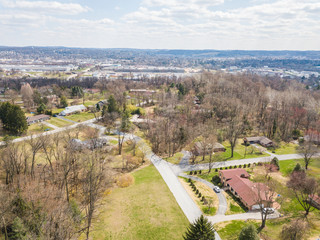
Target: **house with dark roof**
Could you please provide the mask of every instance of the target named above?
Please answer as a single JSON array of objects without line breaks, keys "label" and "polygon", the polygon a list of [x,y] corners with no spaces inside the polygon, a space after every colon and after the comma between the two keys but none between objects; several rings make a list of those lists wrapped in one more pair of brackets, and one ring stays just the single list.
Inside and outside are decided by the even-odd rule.
[{"label": "house with dark roof", "polygon": [[250,210],[256,210],[260,209],[259,203],[261,203],[266,207],[272,207],[267,200],[267,196],[265,194],[268,188],[264,184],[260,183],[255,183],[249,180],[250,176],[244,169],[238,168],[237,169],[221,170],[219,171],[219,175],[222,185],[228,190],[236,197]]},{"label": "house with dark roof", "polygon": [[259,144],[265,147],[271,147],[273,146],[273,142],[268,138],[264,136],[259,136],[255,137],[247,137],[243,139],[244,143],[247,144]]},{"label": "house with dark roof", "polygon": [[205,145],[201,142],[196,142],[194,146],[196,156],[204,154],[203,153],[203,151],[205,151],[205,155],[207,155],[211,153],[212,152],[225,152],[226,150],[226,149],[222,144],[217,142],[213,144],[205,144]]}]

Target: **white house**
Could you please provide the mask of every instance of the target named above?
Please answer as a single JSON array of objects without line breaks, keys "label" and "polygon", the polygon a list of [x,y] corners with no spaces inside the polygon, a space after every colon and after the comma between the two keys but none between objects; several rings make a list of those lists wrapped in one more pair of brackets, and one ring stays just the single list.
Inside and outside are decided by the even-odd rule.
[{"label": "white house", "polygon": [[59,115],[61,116],[65,116],[70,115],[76,113],[82,112],[87,110],[87,108],[83,105],[73,105],[75,106],[71,106],[64,108],[66,109],[61,112],[60,113]]}]

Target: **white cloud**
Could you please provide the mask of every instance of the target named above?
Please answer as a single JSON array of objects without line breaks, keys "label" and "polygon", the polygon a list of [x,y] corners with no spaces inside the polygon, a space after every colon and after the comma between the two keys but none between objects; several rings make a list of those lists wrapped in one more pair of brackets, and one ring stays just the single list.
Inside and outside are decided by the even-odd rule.
[{"label": "white cloud", "polygon": [[31,11],[36,11],[46,13],[64,14],[69,15],[74,15],[86,12],[88,12],[90,9],[79,4],[73,3],[63,3],[55,1],[33,1],[15,0],[17,1],[11,0],[2,0],[0,1],[5,8],[9,8],[18,10]]},{"label": "white cloud", "polygon": [[182,6],[193,5],[210,6],[214,6],[219,5],[224,3],[224,0],[143,0],[141,4],[149,7],[164,6]]}]

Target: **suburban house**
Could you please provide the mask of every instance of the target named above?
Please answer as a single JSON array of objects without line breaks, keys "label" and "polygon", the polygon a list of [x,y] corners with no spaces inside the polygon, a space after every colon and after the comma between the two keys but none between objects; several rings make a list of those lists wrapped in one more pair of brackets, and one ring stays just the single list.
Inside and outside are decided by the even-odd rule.
[{"label": "suburban house", "polygon": [[198,155],[202,155],[204,150],[206,155],[207,155],[211,153],[212,152],[225,152],[226,150],[226,149],[222,144],[217,142],[212,145],[213,144],[209,144],[204,146],[202,142],[196,142],[194,146],[195,150],[195,154]]},{"label": "suburban house", "polygon": [[151,95],[155,93],[155,92],[154,90],[142,89],[130,89],[129,92],[131,93],[140,94],[138,93],[142,94]]},{"label": "suburban house", "polygon": [[108,104],[108,100],[101,100],[96,104],[96,108],[102,109],[104,105],[107,105]]},{"label": "suburban house", "polygon": [[88,109],[83,105],[73,105],[75,106],[71,106],[64,108],[66,109],[62,111],[59,115],[62,116],[66,116],[76,113],[78,113],[86,111]]},{"label": "suburban house", "polygon": [[268,138],[264,136],[259,136],[255,137],[247,137],[243,139],[244,143],[247,144],[247,143],[254,144],[259,144],[265,147],[271,147],[273,146],[273,142]]},{"label": "suburban house", "polygon": [[100,138],[95,138],[93,139],[82,141],[78,139],[71,139],[70,144],[72,149],[79,151],[86,149],[93,150],[93,149],[102,148],[102,147],[107,145],[108,141],[106,139]]},{"label": "suburban house", "polygon": [[265,193],[268,187],[261,183],[255,183],[249,180],[250,176],[244,169],[238,168],[237,169],[221,170],[219,172],[219,176],[222,184],[226,188],[246,206],[250,210],[257,210],[261,208],[258,203],[260,199],[265,207],[273,207],[267,204]]},{"label": "suburban house", "polygon": [[310,130],[307,131],[305,137],[304,135],[304,140],[308,142],[310,142],[310,141],[314,143],[315,144],[320,145],[320,133],[319,131],[310,129]]},{"label": "suburban house", "polygon": [[35,123],[42,122],[48,120],[50,120],[50,116],[48,115],[40,114],[42,115],[30,116],[32,117],[27,117],[27,124],[30,125]]},{"label": "suburban house", "polygon": [[312,206],[320,210],[320,196],[316,195],[312,197],[310,196],[309,195],[310,199],[310,202]]}]

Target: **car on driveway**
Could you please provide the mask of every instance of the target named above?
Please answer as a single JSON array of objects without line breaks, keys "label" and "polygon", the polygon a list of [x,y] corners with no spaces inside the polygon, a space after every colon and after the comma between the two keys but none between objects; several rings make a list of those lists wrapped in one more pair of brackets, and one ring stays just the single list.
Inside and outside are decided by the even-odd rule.
[{"label": "car on driveway", "polygon": [[220,189],[217,185],[216,187],[215,185],[214,190],[216,193],[220,193]]},{"label": "car on driveway", "polygon": [[272,214],[276,211],[275,210],[274,208],[263,208],[263,213]]}]

